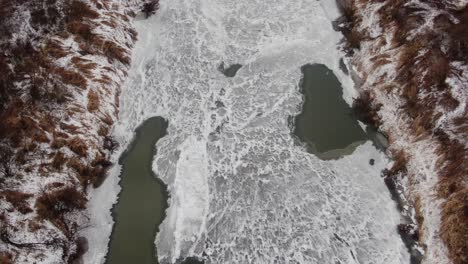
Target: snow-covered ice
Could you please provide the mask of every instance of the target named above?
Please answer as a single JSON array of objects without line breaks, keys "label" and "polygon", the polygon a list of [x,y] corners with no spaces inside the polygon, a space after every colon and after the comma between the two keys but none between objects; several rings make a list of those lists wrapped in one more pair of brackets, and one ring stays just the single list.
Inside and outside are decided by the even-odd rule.
[{"label": "snow-covered ice", "polygon": [[[379,174],[389,161],[368,142],[358,147],[353,154],[336,161],[322,161],[294,143],[288,118],[298,114],[301,108],[302,98],[298,85],[301,77],[300,67],[307,63],[321,63],[333,70],[344,86],[344,98],[349,102],[356,93],[352,80],[339,70],[339,58],[343,55],[336,48],[341,36],[332,29],[331,21],[337,14],[333,1],[299,0],[295,1],[231,0],[163,0],[157,16],[135,22],[139,33],[139,41],[134,52],[132,69],[122,93],[120,119],[114,133],[123,148],[131,141],[135,128],[150,116],[161,116],[169,120],[168,135],[157,142],[158,153],[153,164],[154,171],[167,185],[171,197],[167,214],[155,241],[160,263],[172,263],[189,256],[205,256],[209,263],[409,263],[408,253],[396,231],[400,216]],[[85,263],[102,263],[103,251],[111,229],[110,211],[96,211],[86,232],[91,234],[100,228],[100,237],[92,240],[96,247],[90,246]],[[112,204],[119,189],[116,180],[109,178],[98,192],[107,193],[99,202]],[[243,66],[234,78],[227,78],[217,69],[222,60],[227,65],[240,62]],[[376,160],[374,166],[368,165],[371,158]]]}]

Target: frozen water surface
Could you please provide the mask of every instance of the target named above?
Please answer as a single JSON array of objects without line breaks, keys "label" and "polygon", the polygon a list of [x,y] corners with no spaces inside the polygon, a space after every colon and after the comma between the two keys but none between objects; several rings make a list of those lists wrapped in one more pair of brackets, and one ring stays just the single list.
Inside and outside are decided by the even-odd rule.
[{"label": "frozen water surface", "polygon": [[[408,254],[395,230],[400,217],[378,172],[389,162],[368,142],[358,147],[353,154],[334,161],[323,161],[295,145],[287,117],[297,115],[301,109],[302,97],[298,84],[301,77],[300,67],[308,63],[321,63],[333,70],[344,86],[344,97],[348,102],[355,93],[351,80],[339,71],[340,54],[336,46],[341,36],[332,30],[331,21],[336,13],[333,1],[299,0],[294,1],[236,0],[163,0],[157,16],[136,22],[140,39],[134,54],[133,68],[122,96],[120,120],[115,132],[119,141],[125,144],[131,141],[134,129],[149,116],[162,116],[169,120],[168,135],[156,143],[158,151],[152,167],[168,186],[171,196],[170,205],[155,242],[160,263],[174,263],[190,256],[204,256],[208,263],[408,263]],[[217,69],[222,61],[229,65],[237,63],[244,65],[233,78],[227,78]],[[375,166],[368,165],[371,158],[375,160]]]}]

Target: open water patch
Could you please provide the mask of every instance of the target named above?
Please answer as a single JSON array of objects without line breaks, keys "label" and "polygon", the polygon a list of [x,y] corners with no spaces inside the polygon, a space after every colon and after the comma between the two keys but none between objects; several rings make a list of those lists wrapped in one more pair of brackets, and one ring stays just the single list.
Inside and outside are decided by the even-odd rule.
[{"label": "open water patch", "polygon": [[301,67],[302,77],[299,85],[304,98],[302,108],[302,112],[295,118],[294,127],[294,133],[301,141],[307,145],[307,150],[322,159],[336,159],[349,154],[353,153],[357,146],[368,140],[369,136],[366,133],[360,126],[356,117],[353,113],[352,108],[343,100],[343,89],[339,81],[332,70],[321,64],[307,64]]},{"label": "open water patch", "polygon": [[109,251],[106,264],[126,264],[130,263],[147,264],[157,263],[156,252],[154,241],[159,225],[163,220],[165,216],[165,211],[168,206],[167,202],[168,196],[166,187],[161,181],[157,179],[152,170],[152,160],[156,153],[155,145],[157,141],[166,135],[166,130],[168,125],[167,121],[160,117],[155,117],[147,120],[136,130],[136,134],[133,142],[128,149],[122,156],[119,162],[122,166],[121,180],[120,184],[122,188],[117,204],[113,207],[113,212],[115,223],[109,246]]},{"label": "open water patch", "polygon": [[235,77],[238,71],[242,66],[241,64],[233,64],[227,67],[226,68],[224,62],[223,62],[219,65],[218,70],[221,72],[227,77],[231,77],[229,78]]}]

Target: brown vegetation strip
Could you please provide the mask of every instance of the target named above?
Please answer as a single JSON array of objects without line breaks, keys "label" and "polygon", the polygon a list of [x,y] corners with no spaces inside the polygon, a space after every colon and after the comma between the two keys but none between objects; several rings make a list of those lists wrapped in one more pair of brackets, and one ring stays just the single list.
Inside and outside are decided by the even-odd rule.
[{"label": "brown vegetation strip", "polygon": [[[397,80],[394,84],[386,86],[386,93],[397,94],[404,103],[402,112],[407,116],[409,132],[417,140],[430,138],[437,142],[438,168],[439,181],[437,190],[439,197],[445,200],[442,206],[442,217],[441,236],[449,251],[450,257],[455,264],[468,263],[468,159],[468,150],[465,144],[468,136],[468,109],[465,108],[463,114],[451,120],[445,115],[460,106],[459,102],[453,95],[453,87],[446,83],[447,77],[460,78],[462,73],[451,67],[451,62],[460,62],[467,66],[468,62],[468,5],[458,9],[450,0],[420,0],[440,13],[433,21],[434,25],[430,30],[420,30],[415,35],[413,30],[422,28],[427,13],[416,4],[401,0],[381,0],[382,6],[378,12],[382,29],[395,29],[393,39],[392,47],[398,50]],[[351,55],[353,49],[359,49],[362,41],[381,41],[377,39],[370,39],[366,31],[359,31],[358,27],[362,19],[360,10],[373,2],[360,0],[338,0],[346,21],[345,26],[342,30],[347,40],[347,47]],[[372,91],[363,91],[354,104],[360,115],[362,120],[377,126],[381,123],[378,113],[382,102],[376,102]],[[408,158],[399,152],[394,155],[396,162],[390,174],[402,171]],[[444,115],[447,120],[438,123]],[[392,131],[385,131],[390,135]],[[421,222],[421,216],[417,216]]]},{"label": "brown vegetation strip", "polygon": [[[109,158],[116,145],[109,135],[116,114],[103,111],[103,103],[109,101],[104,95],[115,96],[118,101],[118,93],[114,76],[121,74],[114,68],[127,69],[130,63],[130,49],[137,37],[136,31],[130,28],[128,14],[118,13],[114,2],[105,0],[84,1],[80,0],[24,0],[19,1],[0,1],[0,121],[0,191],[0,202],[12,205],[12,211],[7,214],[0,213],[0,230],[3,242],[15,248],[33,246],[10,239],[9,230],[18,230],[18,226],[14,226],[9,215],[17,212],[29,216],[28,225],[31,233],[46,227],[41,222],[50,221],[61,233],[49,243],[41,243],[54,249],[62,248],[64,263],[77,259],[83,252],[85,243],[76,238],[78,225],[70,215],[86,208],[86,189],[91,185],[96,187],[101,184],[110,164]],[[69,180],[47,185],[41,194],[17,192],[28,182],[26,177],[52,177],[60,174]],[[127,30],[131,40],[122,43],[96,33],[96,28],[104,25],[119,30]],[[30,252],[14,250],[0,253],[0,263],[14,263],[17,255]],[[11,41],[16,25],[24,23],[32,26],[16,41]],[[154,14],[158,1],[143,1],[146,15]],[[90,61],[87,55],[105,57],[112,66],[103,65]],[[68,38],[74,39],[79,47],[78,51],[61,44]],[[30,10],[31,17],[28,22],[18,18],[20,10]],[[89,100],[86,105],[74,101],[77,94]],[[95,124],[99,130],[93,136],[91,128]],[[60,59],[70,62],[66,65],[55,63]],[[91,114],[86,116],[86,110]]]}]

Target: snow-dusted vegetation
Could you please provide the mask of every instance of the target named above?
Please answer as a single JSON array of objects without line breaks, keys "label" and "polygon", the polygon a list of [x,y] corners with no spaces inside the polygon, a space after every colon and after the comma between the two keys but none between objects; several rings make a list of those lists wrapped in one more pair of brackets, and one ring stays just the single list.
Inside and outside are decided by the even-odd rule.
[{"label": "snow-dusted vegetation", "polygon": [[[86,238],[78,237],[78,231],[87,225],[88,218],[84,210],[87,205],[87,191],[101,184],[110,165],[109,156],[116,146],[109,133],[118,114],[120,86],[124,79],[130,63],[131,50],[137,37],[131,23],[136,9],[148,4],[142,1],[60,0],[23,1],[1,0],[0,5],[0,197],[0,263],[67,263],[79,258],[87,246]],[[145,8],[148,15],[154,12],[151,8]]]},{"label": "snow-dusted vegetation", "polygon": [[468,185],[468,162],[467,158],[468,128],[468,1],[460,0],[433,1],[429,0],[407,1],[398,0],[378,1],[339,0],[345,18],[340,27],[347,39],[346,45],[351,57],[350,61],[361,84],[361,95],[355,102],[355,107],[361,112],[363,120],[380,127],[388,136],[390,143],[389,153],[395,160],[393,167],[387,171],[386,181],[405,185],[405,195],[415,208],[414,220],[419,226],[419,239],[426,252],[425,263],[468,263]]}]

